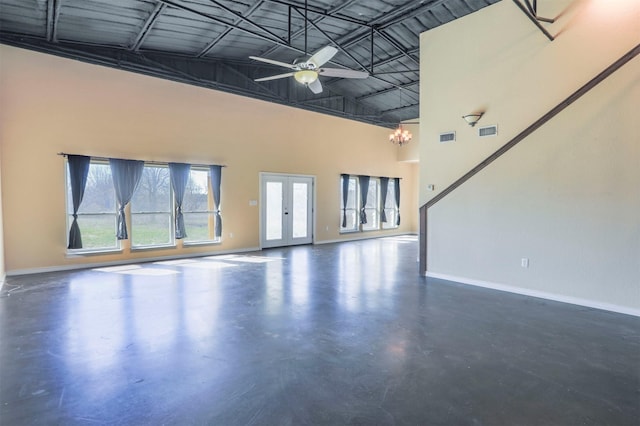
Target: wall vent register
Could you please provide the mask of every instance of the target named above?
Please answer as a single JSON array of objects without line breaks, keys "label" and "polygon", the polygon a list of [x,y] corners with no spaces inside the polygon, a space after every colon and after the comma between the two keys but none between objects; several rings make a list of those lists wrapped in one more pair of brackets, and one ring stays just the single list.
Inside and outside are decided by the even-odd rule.
[{"label": "wall vent register", "polygon": [[493,125],[489,126],[481,127],[478,129],[478,133],[479,137],[483,137],[496,136],[498,132],[497,129],[497,125]]},{"label": "wall vent register", "polygon": [[439,135],[439,142],[442,143],[450,142],[455,141],[456,137],[456,136],[455,132],[446,132],[448,133],[443,133]]}]

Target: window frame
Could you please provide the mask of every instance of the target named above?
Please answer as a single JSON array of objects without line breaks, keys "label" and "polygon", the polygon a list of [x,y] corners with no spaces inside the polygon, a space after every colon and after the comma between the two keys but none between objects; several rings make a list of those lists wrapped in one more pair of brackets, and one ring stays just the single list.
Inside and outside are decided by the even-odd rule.
[{"label": "window frame", "polygon": [[[175,200],[173,188],[171,181],[170,172],[168,164],[160,163],[145,163],[143,168],[166,168],[169,175],[167,182],[169,193],[169,208],[168,212],[164,211],[148,211],[134,212],[134,200],[140,188],[140,183],[134,193],[128,206],[128,219],[130,224],[129,237],[131,251],[151,250],[165,248],[176,248],[175,227]],[[134,244],[135,239],[136,227],[134,224],[134,217],[137,215],[168,215],[170,224],[169,229],[169,240],[167,243],[147,244]]]},{"label": "window frame", "polygon": [[[359,226],[361,232],[366,232],[377,231],[381,229],[379,202],[380,196],[380,182],[378,177],[370,177],[367,197],[367,203],[364,209],[367,216],[367,224],[360,223]],[[375,188],[372,195],[371,190],[371,184],[375,184]],[[359,200],[358,206],[360,206],[362,200]],[[374,194],[375,199],[371,199]],[[371,221],[376,222],[371,225]],[[360,191],[358,191],[358,195],[360,195]]]},{"label": "window frame", "polygon": [[[103,211],[101,212],[93,212],[87,213],[82,211],[84,203],[87,197],[87,188],[85,185],[84,197],[77,214],[79,222],[81,235],[83,230],[82,223],[79,218],[84,217],[111,216],[113,220],[113,236],[114,246],[93,247],[89,248],[85,247],[74,249],[68,248],[70,228],[73,220],[73,207],[71,203],[71,186],[68,162],[66,158],[64,165],[65,199],[66,221],[66,233],[65,238],[67,255],[95,254],[114,253],[122,252],[122,246],[121,241],[117,239],[116,235],[117,231],[117,202],[115,194],[115,190],[113,190],[113,183],[111,183],[110,188],[113,192],[112,193],[114,208],[112,212]],[[112,179],[111,173],[108,160],[98,159],[91,158],[89,164],[89,173],[90,175],[92,166],[106,166]],[[86,181],[88,185],[89,174]]]},{"label": "window frame", "polygon": [[[354,192],[355,196],[354,206],[353,208],[347,207],[343,209],[342,204],[343,197],[342,190],[342,180],[340,183],[340,200],[339,233],[341,234],[361,232],[359,225],[359,183],[356,175],[348,175],[350,187],[353,180],[355,188]],[[353,210],[355,219],[354,222],[354,226],[351,228],[342,228],[342,223],[343,213],[345,209],[348,213]]]},{"label": "window frame", "polygon": [[[215,208],[213,201],[213,191],[211,177],[211,172],[209,167],[201,166],[192,166],[190,172],[189,181],[191,181],[191,172],[206,172],[207,176],[207,202],[208,210],[192,211],[186,210],[183,202],[183,208],[182,210],[184,217],[187,236],[183,241],[183,246],[194,246],[216,244],[220,244],[222,241],[222,236],[218,237],[215,236],[216,215]],[[208,232],[212,237],[206,240],[189,240],[189,228],[187,225],[187,217],[191,214],[206,214],[209,216],[208,223]]]},{"label": "window frame", "polygon": [[[391,209],[393,212],[393,218],[387,218],[387,222],[381,222],[380,202],[381,192],[380,177],[371,176],[369,182],[369,186],[373,180],[376,186],[375,193],[375,204],[371,198],[371,194],[368,194],[367,201],[367,214],[368,220],[373,217],[376,222],[376,226],[369,228],[360,222],[360,210],[361,202],[360,183],[357,175],[349,175],[350,184],[355,181],[355,208],[347,208],[347,212],[355,209],[355,224],[353,228],[345,228],[341,227],[343,214],[342,199],[342,179],[340,182],[340,208],[339,233],[344,234],[360,232],[385,231],[399,228],[396,221],[399,210],[395,205],[395,178],[389,178],[389,183],[385,207],[386,212]],[[393,184],[394,192],[388,190]],[[370,215],[370,210],[374,210],[374,215]]]},{"label": "window frame", "polygon": [[[394,178],[389,178],[387,190],[387,198],[384,207],[385,211],[392,210],[393,214],[391,219],[387,213],[387,222],[381,222],[381,230],[387,230],[396,229],[400,226],[397,224],[397,220],[399,209],[395,203],[395,190],[396,182]],[[393,194],[390,190],[393,184]],[[391,204],[391,207],[387,207],[387,204]]]}]

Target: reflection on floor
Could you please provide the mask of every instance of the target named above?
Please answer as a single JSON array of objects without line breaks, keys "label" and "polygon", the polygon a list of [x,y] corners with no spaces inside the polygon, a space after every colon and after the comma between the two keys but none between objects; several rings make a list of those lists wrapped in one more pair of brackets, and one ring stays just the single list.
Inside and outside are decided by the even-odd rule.
[{"label": "reflection on floor", "polygon": [[152,264],[130,264],[119,266],[115,266],[98,268],[94,268],[93,271],[132,275],[144,275],[149,276],[172,275],[182,273],[178,270],[172,269],[163,269],[152,267],[154,265],[177,266],[191,268],[216,269],[234,266],[244,263],[262,263],[276,261],[279,259],[259,256],[239,255],[221,255],[219,256],[210,256],[191,259],[186,259],[162,261],[155,262]]},{"label": "reflection on floor", "polygon": [[415,236],[399,236],[346,243],[274,249],[243,255],[212,256],[8,278],[0,298],[0,424],[237,425],[495,425],[636,424],[640,414],[638,395],[640,387],[640,318],[420,277],[417,272],[417,244]]}]

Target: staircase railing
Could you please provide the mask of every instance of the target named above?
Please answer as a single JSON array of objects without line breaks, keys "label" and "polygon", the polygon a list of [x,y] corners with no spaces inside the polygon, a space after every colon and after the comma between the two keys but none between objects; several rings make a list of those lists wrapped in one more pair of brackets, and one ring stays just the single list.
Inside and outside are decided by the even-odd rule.
[{"label": "staircase railing", "polygon": [[428,269],[427,260],[427,239],[428,209],[444,198],[453,191],[500,157],[527,137],[604,80],[640,53],[640,43],[600,73],[529,126],[500,148],[432,198],[420,208],[419,213],[420,228],[419,237],[419,270],[422,275],[426,274]]}]

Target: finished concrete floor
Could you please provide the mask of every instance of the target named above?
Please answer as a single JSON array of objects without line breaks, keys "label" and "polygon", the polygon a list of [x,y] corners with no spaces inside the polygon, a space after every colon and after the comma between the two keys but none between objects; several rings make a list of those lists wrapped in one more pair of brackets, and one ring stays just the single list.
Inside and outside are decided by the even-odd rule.
[{"label": "finished concrete floor", "polygon": [[638,425],[640,420],[640,318],[421,277],[417,274],[417,243],[414,237],[397,237],[336,244],[275,249],[235,256],[220,256],[8,278],[0,296],[0,425],[260,425]]}]

